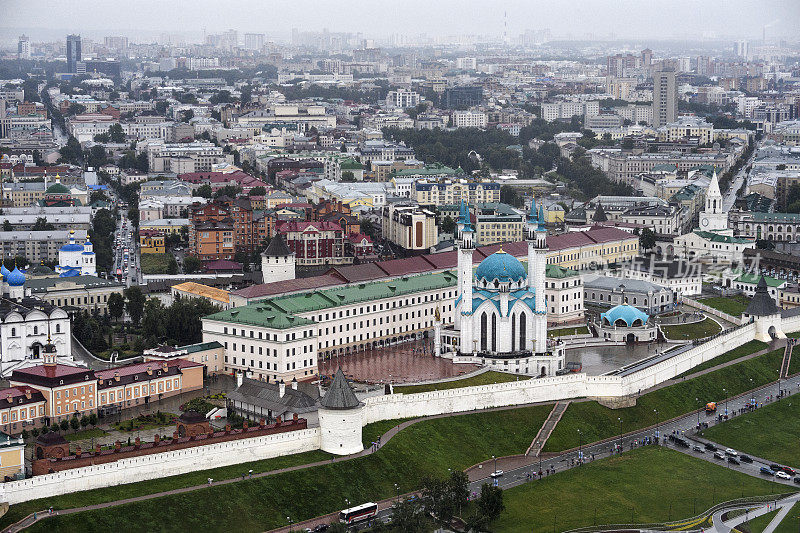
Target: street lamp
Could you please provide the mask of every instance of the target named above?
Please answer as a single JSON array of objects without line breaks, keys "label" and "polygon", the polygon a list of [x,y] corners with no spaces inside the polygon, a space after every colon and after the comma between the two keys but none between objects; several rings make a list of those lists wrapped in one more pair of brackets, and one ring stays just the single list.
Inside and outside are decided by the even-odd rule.
[{"label": "street lamp", "polygon": [[396,491],[396,499],[399,504],[399,487],[397,483],[394,483],[394,487]]},{"label": "street lamp", "polygon": [[700,410],[702,406],[700,403],[700,402],[699,398],[696,398],[696,400],[700,406],[698,409],[697,414],[697,427],[699,430],[700,424]]},{"label": "street lamp", "polygon": [[497,456],[492,455],[492,459],[494,460],[494,468],[493,472],[497,472],[496,457]]},{"label": "street lamp", "polygon": [[582,456],[582,434],[580,429],[577,429],[577,430],[579,437],[579,445],[578,460],[578,464],[580,467]]},{"label": "street lamp", "polygon": [[618,444],[620,451],[622,448],[622,444],[621,446],[622,438],[622,424],[621,419],[622,418],[618,417],[619,429],[619,444]]},{"label": "street lamp", "polygon": [[725,388],[723,388],[723,392],[725,395],[725,415],[727,418],[728,414],[728,401],[727,392]]},{"label": "street lamp", "polygon": [[656,440],[656,444],[658,444],[659,434],[659,423],[658,410],[654,408],[653,412],[654,411],[656,419],[656,430],[655,434]]},{"label": "street lamp", "polygon": [[289,530],[291,533],[292,529],[292,522],[291,518],[287,516],[287,520],[289,524]]}]

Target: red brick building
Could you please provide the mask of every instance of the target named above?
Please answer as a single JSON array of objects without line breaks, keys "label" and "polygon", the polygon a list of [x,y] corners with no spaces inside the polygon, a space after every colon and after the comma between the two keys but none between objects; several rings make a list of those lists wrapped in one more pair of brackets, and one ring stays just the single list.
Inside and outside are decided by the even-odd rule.
[{"label": "red brick building", "polygon": [[282,234],[287,245],[295,254],[297,266],[316,266],[329,264],[334,265],[351,263],[353,259],[345,254],[344,243],[345,239],[344,232],[338,224],[326,221],[288,221],[279,225],[278,232]]}]

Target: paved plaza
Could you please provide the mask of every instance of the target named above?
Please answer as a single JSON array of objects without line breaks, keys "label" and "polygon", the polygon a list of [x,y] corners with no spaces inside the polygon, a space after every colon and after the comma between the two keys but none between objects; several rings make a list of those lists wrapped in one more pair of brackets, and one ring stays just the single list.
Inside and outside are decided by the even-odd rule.
[{"label": "paved plaza", "polygon": [[319,369],[320,375],[332,376],[340,365],[346,376],[358,382],[369,383],[410,383],[452,377],[473,372],[479,368],[476,364],[454,364],[451,360],[432,356],[431,339],[424,339],[415,341],[353,354],[337,356],[319,361]]}]

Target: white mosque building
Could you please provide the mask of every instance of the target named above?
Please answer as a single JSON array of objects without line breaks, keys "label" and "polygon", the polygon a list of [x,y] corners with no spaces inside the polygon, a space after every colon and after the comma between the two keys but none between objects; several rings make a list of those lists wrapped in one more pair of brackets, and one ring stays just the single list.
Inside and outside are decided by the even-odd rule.
[{"label": "white mosque building", "polygon": [[554,375],[565,366],[563,349],[556,344],[548,347],[547,332],[547,308],[545,298],[545,286],[547,245],[543,208],[532,205],[526,226],[526,238],[528,246],[527,270],[519,260],[501,249],[483,260],[473,273],[474,232],[466,204],[462,202],[458,226],[458,293],[453,327],[443,330],[436,328],[435,339],[437,355],[444,348],[445,356],[452,356],[456,362],[472,362],[505,371],[531,375]]},{"label": "white mosque building", "polygon": [[75,239],[75,231],[71,229],[69,243],[61,247],[59,251],[59,263],[56,269],[60,277],[70,277],[82,275],[96,275],[96,256],[93,250],[93,246],[88,237],[83,244],[77,243]]}]

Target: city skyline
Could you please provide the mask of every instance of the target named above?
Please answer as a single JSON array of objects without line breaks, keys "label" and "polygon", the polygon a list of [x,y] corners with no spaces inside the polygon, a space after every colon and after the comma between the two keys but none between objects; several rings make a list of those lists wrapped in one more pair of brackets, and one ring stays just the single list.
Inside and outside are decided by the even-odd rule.
[{"label": "city skyline", "polygon": [[[77,32],[89,37],[113,33],[146,38],[162,33],[185,35],[189,42],[200,42],[204,33],[216,33],[231,28],[241,32],[259,32],[277,40],[289,39],[293,27],[305,31],[321,31],[361,33],[368,38],[383,39],[395,34],[409,35],[506,37],[510,40],[527,30],[550,29],[554,38],[579,40],[594,39],[684,39],[690,36],[697,40],[742,38],[756,39],[766,34],[768,41],[792,37],[792,29],[800,23],[800,6],[794,2],[783,0],[760,2],[752,0],[730,0],[722,11],[715,5],[703,5],[688,1],[673,2],[666,10],[656,2],[618,2],[611,4],[597,0],[588,0],[569,7],[542,1],[522,2],[511,0],[502,3],[442,2],[432,5],[414,0],[406,3],[390,2],[377,4],[358,1],[348,2],[350,9],[335,9],[306,2],[274,2],[269,5],[250,1],[238,2],[235,9],[220,10],[216,4],[205,1],[195,3],[192,10],[184,10],[179,3],[138,2],[141,8],[127,14],[122,27],[116,14],[127,6],[93,2],[58,2],[58,9],[43,9],[41,3],[34,4],[13,0],[6,5],[8,15],[0,25],[0,43],[13,42],[19,32],[26,31],[35,39],[48,39],[55,35]],[[150,18],[157,8],[162,16]]]}]

